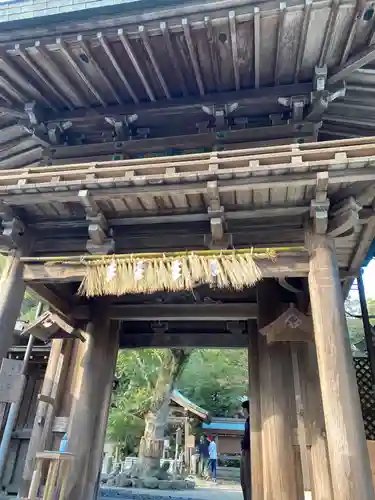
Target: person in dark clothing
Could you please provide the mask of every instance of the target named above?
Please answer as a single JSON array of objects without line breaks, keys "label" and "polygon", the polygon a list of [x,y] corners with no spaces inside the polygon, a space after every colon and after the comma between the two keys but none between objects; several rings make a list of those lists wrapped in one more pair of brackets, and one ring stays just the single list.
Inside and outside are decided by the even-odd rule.
[{"label": "person in dark clothing", "polygon": [[205,436],[201,436],[199,446],[198,444],[199,458],[199,473],[201,477],[206,479],[208,476],[209,454],[209,443]]},{"label": "person in dark clothing", "polygon": [[242,450],[240,469],[241,485],[243,493],[244,500],[251,500],[251,471],[250,440],[249,401],[247,400],[242,403],[242,413],[246,419],[245,426],[245,430],[243,438],[241,442],[241,452]]}]

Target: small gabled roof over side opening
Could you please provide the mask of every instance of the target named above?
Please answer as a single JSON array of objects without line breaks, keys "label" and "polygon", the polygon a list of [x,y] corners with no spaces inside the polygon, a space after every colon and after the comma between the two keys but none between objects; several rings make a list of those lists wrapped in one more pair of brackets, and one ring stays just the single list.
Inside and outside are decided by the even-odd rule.
[{"label": "small gabled roof over side opening", "polygon": [[186,410],[194,414],[200,419],[205,422],[210,422],[210,417],[209,412],[200,407],[181,394],[178,390],[173,390],[171,396],[171,401],[182,407]]}]

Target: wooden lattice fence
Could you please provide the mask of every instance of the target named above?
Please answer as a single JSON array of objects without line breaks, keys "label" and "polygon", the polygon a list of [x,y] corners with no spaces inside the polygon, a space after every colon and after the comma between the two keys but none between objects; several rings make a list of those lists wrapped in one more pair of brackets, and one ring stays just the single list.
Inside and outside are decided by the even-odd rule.
[{"label": "wooden lattice fence", "polygon": [[354,359],[354,364],[356,372],[358,388],[360,397],[363,417],[366,436],[367,440],[375,440],[375,395],[370,364],[367,356],[356,357]]}]

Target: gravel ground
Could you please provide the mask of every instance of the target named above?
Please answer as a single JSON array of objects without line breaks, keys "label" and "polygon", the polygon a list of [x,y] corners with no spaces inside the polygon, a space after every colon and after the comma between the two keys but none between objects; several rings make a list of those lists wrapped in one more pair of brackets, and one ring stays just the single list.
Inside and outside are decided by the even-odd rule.
[{"label": "gravel ground", "polygon": [[101,500],[165,500],[169,499],[176,500],[242,500],[242,494],[239,485],[217,484],[212,484],[199,486],[193,490],[174,491],[142,490],[138,490],[122,488],[102,488]]}]

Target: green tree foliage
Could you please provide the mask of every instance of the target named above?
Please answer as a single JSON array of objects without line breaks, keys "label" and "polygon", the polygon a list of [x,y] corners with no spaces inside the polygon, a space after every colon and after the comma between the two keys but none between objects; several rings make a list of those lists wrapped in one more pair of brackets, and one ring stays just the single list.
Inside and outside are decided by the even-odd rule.
[{"label": "green tree foliage", "polygon": [[198,349],[193,352],[190,360],[181,376],[177,385],[179,390],[187,397],[197,404],[216,416],[229,417],[233,416],[238,412],[241,398],[247,395],[248,379],[248,372],[247,351],[240,349],[214,349],[206,350]]},{"label": "green tree foliage", "polygon": [[[355,285],[354,285],[345,303],[345,308],[347,315],[347,321],[349,332],[350,340],[352,345],[356,345],[364,339],[364,332],[363,325],[361,317],[361,311],[358,292]],[[367,298],[367,305],[370,317],[373,316],[374,318],[370,318],[370,323],[374,325],[375,324],[375,299],[371,298]]]},{"label": "green tree foliage", "polygon": [[[165,363],[169,355],[168,350],[153,349],[129,350],[120,352],[116,372],[120,380],[119,386],[113,398],[113,406],[110,412],[107,434],[108,439],[122,443],[128,452],[132,450],[143,434],[144,428],[144,417],[151,409],[157,381],[160,369]],[[198,349],[193,351],[184,369],[177,382],[176,386],[184,395],[216,416],[232,416],[237,412],[240,405],[239,399],[247,394],[247,353],[243,350],[221,350],[217,349],[207,350]]]},{"label": "green tree foliage", "polygon": [[152,397],[160,369],[163,363],[165,352],[157,349],[149,349],[147,350],[126,350],[119,353],[116,372],[116,375],[119,379],[119,385],[117,390],[112,399],[113,402],[109,417],[107,433],[108,438],[114,441],[119,442],[130,449],[135,445],[142,435],[144,430],[144,416],[149,411],[152,401]]}]

